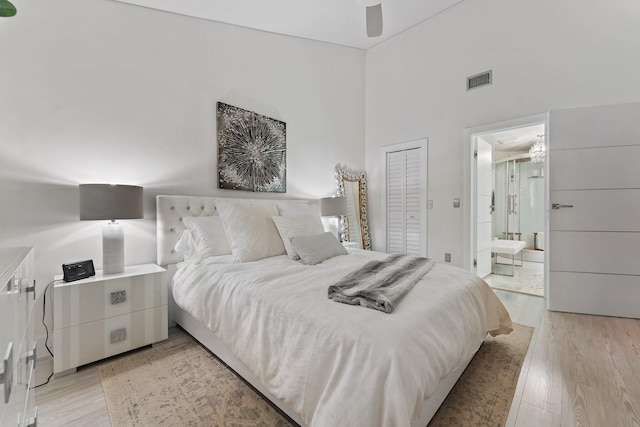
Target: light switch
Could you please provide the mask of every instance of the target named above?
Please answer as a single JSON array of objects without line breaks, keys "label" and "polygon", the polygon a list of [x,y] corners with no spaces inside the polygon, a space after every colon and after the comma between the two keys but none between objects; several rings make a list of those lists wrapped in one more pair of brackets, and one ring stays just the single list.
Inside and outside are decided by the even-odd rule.
[{"label": "light switch", "polygon": [[453,201],[453,207],[455,208],[459,208],[460,206],[460,199],[458,198],[454,198]]},{"label": "light switch", "polygon": [[427,203],[427,209],[433,209],[433,200],[428,200]]}]

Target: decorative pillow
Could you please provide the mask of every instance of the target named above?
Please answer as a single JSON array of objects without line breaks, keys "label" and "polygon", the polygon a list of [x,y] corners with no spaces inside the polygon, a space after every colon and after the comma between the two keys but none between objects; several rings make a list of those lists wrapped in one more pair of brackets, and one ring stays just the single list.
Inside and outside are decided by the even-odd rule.
[{"label": "decorative pillow", "polygon": [[319,216],[318,217],[307,215],[290,215],[288,216],[273,216],[272,218],[276,226],[283,241],[286,252],[290,259],[296,260],[300,258],[292,245],[290,240],[292,237],[323,233],[325,231]]},{"label": "decorative pillow", "polygon": [[305,264],[314,265],[336,256],[349,254],[348,252],[338,240],[332,232],[326,232],[320,234],[292,237],[291,243],[300,258],[300,261]]},{"label": "decorative pillow", "polygon": [[[187,250],[180,250],[185,253],[185,261],[191,261],[200,262],[207,257],[231,254],[231,248],[227,239],[222,222],[219,216],[201,216],[199,217],[184,217],[182,220],[186,227],[190,235],[190,240],[183,241],[184,233],[176,246],[176,250],[183,248]],[[194,249],[192,254],[188,255],[191,249]]]},{"label": "decorative pillow", "polygon": [[234,262],[238,263],[258,260],[264,258],[285,254],[285,246],[271,217],[278,214],[276,206],[270,202],[255,203],[247,201],[239,201],[217,200],[216,205],[234,256]]},{"label": "decorative pillow", "polygon": [[195,254],[197,250],[197,245],[192,237],[192,233],[186,228],[183,233],[179,239],[174,247],[174,250],[184,254],[184,260],[187,261],[191,260]]}]

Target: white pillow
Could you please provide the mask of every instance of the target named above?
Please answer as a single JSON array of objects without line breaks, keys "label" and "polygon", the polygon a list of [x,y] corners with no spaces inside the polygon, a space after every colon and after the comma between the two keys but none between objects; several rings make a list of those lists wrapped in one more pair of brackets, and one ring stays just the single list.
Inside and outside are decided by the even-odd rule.
[{"label": "white pillow", "polygon": [[272,218],[276,226],[283,241],[286,252],[290,259],[296,260],[300,258],[292,245],[290,239],[293,237],[324,233],[324,228],[319,216],[318,217],[307,215],[290,215],[288,216],[273,216]]},{"label": "white pillow", "polygon": [[291,243],[298,254],[300,258],[300,262],[304,264],[314,265],[339,255],[346,255],[349,253],[345,248],[338,240],[334,234],[330,232],[321,233],[321,234],[291,237]]},{"label": "white pillow", "polygon": [[[201,216],[199,217],[184,217],[182,220],[190,234],[191,238],[191,244],[187,241],[186,247],[182,241],[177,243],[182,243],[181,247],[186,248],[185,257],[185,261],[193,261],[197,263],[208,257],[231,254],[232,250],[227,239],[223,224],[219,216]],[[189,245],[195,246],[195,251],[191,257],[187,256]],[[178,249],[176,244],[176,251]]]},{"label": "white pillow", "polygon": [[185,229],[183,233],[179,239],[173,249],[177,252],[183,253],[185,261],[190,261],[196,253],[197,249],[197,246],[192,236],[192,232],[188,229]]},{"label": "white pillow", "polygon": [[268,202],[261,202],[217,200],[216,206],[221,219],[234,256],[234,262],[238,263],[258,260],[264,258],[285,254],[285,246],[271,217],[278,214],[275,204]]},{"label": "white pillow", "polygon": [[278,212],[280,216],[301,215],[305,215],[316,216],[320,217],[319,204],[317,203],[313,204],[307,200],[277,200],[275,202]]}]

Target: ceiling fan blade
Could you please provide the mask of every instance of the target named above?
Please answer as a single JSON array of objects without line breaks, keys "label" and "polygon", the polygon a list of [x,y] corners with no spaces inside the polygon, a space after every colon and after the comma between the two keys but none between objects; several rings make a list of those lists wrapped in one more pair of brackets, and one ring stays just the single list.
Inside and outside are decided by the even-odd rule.
[{"label": "ceiling fan blade", "polygon": [[376,37],[381,35],[383,30],[382,9],[382,4],[378,4],[374,6],[366,6],[366,21],[367,37]]}]

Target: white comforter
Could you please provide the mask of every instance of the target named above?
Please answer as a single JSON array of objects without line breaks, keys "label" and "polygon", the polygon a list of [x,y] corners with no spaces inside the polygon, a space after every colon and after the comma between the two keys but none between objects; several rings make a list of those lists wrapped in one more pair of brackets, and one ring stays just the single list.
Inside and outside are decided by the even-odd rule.
[{"label": "white comforter", "polygon": [[211,258],[199,265],[184,263],[179,266],[172,285],[174,299],[181,308],[208,326],[263,383],[273,394],[284,401],[311,426],[407,426],[419,413],[423,401],[429,398],[440,379],[471,357],[489,332],[496,334],[510,332],[511,321],[505,308],[485,282],[473,275],[455,267],[438,264],[420,281],[391,314],[366,308],[338,303],[328,299],[327,288],[348,273],[373,259],[383,259],[388,255],[369,251],[352,250],[349,255],[336,257],[314,266],[308,266],[281,256],[240,264],[229,264],[226,257]]}]

